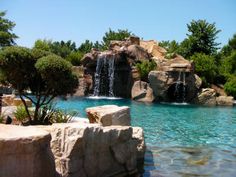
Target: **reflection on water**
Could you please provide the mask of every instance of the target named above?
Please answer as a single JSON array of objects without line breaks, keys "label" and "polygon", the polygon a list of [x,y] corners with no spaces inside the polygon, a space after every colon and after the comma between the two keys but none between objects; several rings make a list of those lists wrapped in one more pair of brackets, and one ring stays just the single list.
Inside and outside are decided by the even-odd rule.
[{"label": "reflection on water", "polygon": [[236,147],[234,147],[230,150],[220,150],[219,148],[201,147],[190,148],[182,147],[163,148],[155,147],[148,147],[145,156],[145,168],[144,177],[158,177],[156,176],[164,177],[182,177],[205,176],[212,176],[229,177],[233,177],[236,175],[235,171],[236,165]]},{"label": "reflection on water", "polygon": [[139,126],[144,129],[145,139],[148,148],[145,157],[145,177],[191,177],[197,176],[236,177],[236,107],[201,107],[190,105],[160,104],[145,104],[123,99],[114,100],[96,99],[89,99],[83,98],[81,99],[75,98],[65,101],[62,100],[58,101],[58,106],[65,109],[78,110],[82,114],[79,116],[85,116],[84,108],[95,106],[110,104],[115,104],[121,106],[130,106],[131,110],[132,124],[134,126]]}]

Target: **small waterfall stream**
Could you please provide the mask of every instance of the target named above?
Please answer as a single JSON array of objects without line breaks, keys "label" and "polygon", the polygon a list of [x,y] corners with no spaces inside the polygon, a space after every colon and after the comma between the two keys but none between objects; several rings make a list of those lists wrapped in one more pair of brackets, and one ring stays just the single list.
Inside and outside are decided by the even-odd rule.
[{"label": "small waterfall stream", "polygon": [[106,55],[99,55],[97,60],[97,64],[96,69],[94,80],[94,91],[93,96],[105,96],[114,97],[113,86],[114,82],[114,78],[115,64],[114,65],[115,60],[115,56],[113,54],[110,58]]},{"label": "small waterfall stream", "polygon": [[185,102],[186,100],[186,76],[185,72],[183,72],[179,71],[178,75],[178,79],[175,85],[174,95],[175,95],[177,103],[178,102]]}]

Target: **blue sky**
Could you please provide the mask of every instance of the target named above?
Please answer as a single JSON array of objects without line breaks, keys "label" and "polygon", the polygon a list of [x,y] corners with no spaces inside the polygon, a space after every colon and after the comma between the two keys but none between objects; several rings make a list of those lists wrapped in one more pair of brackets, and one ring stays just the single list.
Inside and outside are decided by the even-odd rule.
[{"label": "blue sky", "polygon": [[228,40],[236,31],[236,0],[144,0],[58,0],[0,0],[0,10],[7,10],[7,18],[17,23],[14,32],[20,37],[17,41],[17,45],[31,47],[36,39],[70,40],[75,41],[78,45],[86,39],[94,41],[100,41],[104,33],[110,28],[115,30],[120,29],[128,29],[145,40],[154,39],[158,41],[167,40],[176,40],[180,42],[186,37],[187,29],[186,24],[192,20],[205,19],[211,23],[215,22],[217,28],[222,30],[218,36],[217,42],[226,44]]}]

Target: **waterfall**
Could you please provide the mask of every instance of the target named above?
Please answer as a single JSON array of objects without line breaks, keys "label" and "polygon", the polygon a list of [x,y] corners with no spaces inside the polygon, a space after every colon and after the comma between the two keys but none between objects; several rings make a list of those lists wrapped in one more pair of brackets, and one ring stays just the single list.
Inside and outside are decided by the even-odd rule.
[{"label": "waterfall", "polygon": [[185,72],[181,72],[183,73],[183,88],[182,101],[185,102],[186,100],[186,79],[185,81],[186,77],[186,73]]},{"label": "waterfall", "polygon": [[110,58],[108,55],[99,55],[97,59],[97,63],[96,70],[94,78],[94,91],[93,95],[96,96],[105,96],[114,97],[113,87],[114,81],[115,61],[115,57],[113,54]]},{"label": "waterfall", "polygon": [[179,71],[178,76],[178,77],[177,81],[175,85],[175,89],[174,94],[177,102],[185,102],[186,100],[186,76],[185,72],[183,72]]},{"label": "waterfall", "polygon": [[113,54],[112,57],[109,61],[109,65],[108,70],[109,68],[108,72],[109,70],[108,74],[109,80],[109,95],[110,97],[114,97],[113,89],[114,79],[114,73],[115,69],[114,65],[115,61],[115,57]]}]

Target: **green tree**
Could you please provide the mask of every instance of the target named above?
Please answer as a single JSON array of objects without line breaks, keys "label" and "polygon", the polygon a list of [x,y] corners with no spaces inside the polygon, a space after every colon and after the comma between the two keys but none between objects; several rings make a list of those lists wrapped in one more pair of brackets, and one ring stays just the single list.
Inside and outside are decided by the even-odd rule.
[{"label": "green tree", "polygon": [[140,77],[142,81],[148,81],[148,75],[150,71],[155,70],[156,67],[156,63],[152,60],[150,61],[148,60],[145,60],[141,61],[142,62],[136,64],[136,67],[140,75]]},{"label": "green tree", "polygon": [[130,32],[131,31],[118,29],[118,31],[114,31],[110,29],[109,30],[109,31],[105,33],[105,35],[103,37],[102,43],[103,49],[108,49],[110,44],[110,41],[113,40],[125,40],[125,38],[127,38],[133,35],[135,35]]},{"label": "green tree", "polygon": [[86,41],[82,43],[78,49],[80,51],[83,53],[89,53],[93,47],[94,44],[92,44],[94,43],[88,40],[84,40]]},{"label": "green tree", "polygon": [[219,43],[216,42],[217,36],[217,34],[221,31],[216,29],[215,23],[209,23],[205,20],[200,20],[196,21],[194,20],[189,23],[191,24],[187,24],[188,31],[189,33],[187,34],[188,38],[184,40],[181,44],[182,49],[180,53],[181,54],[186,58],[190,57],[196,53],[203,53],[207,55],[212,55],[217,53],[217,51]]},{"label": "green tree", "polygon": [[61,56],[62,58],[66,58],[70,53],[76,51],[76,46],[75,42],[73,42],[70,40],[66,41],[68,42],[62,41],[58,42],[58,41],[52,43],[51,48],[51,52],[52,52],[57,55]]},{"label": "green tree", "polygon": [[172,41],[163,41],[159,43],[159,47],[160,46],[166,49],[167,52],[165,57],[168,58],[173,58],[177,55],[175,54],[178,54],[180,49],[179,43],[174,40]]},{"label": "green tree", "polygon": [[46,51],[51,51],[51,48],[52,42],[53,41],[49,40],[44,39],[44,40],[39,39],[35,41],[34,46],[33,48],[36,49],[38,49]]},{"label": "green tree", "polygon": [[236,34],[234,34],[232,38],[228,41],[228,44],[223,47],[220,52],[221,57],[226,57],[230,55],[231,55],[232,52],[236,50]]},{"label": "green tree", "polygon": [[192,60],[193,60],[195,64],[195,72],[201,77],[203,81],[203,85],[207,86],[209,82],[210,83],[213,83],[217,73],[217,66],[216,66],[214,57],[201,53],[196,53],[189,59]]},{"label": "green tree", "polygon": [[12,31],[15,26],[15,23],[3,17],[6,15],[6,12],[0,12],[0,48],[3,47],[8,46],[15,45],[15,39],[19,38]]},{"label": "green tree", "polygon": [[226,83],[224,85],[224,89],[227,94],[233,96],[235,99],[236,97],[236,75],[235,75],[231,77],[230,77]]},{"label": "green tree", "polygon": [[[7,47],[0,51],[0,70],[3,74],[6,82],[11,84],[13,88],[17,90],[22,101],[26,109],[28,116],[28,124],[47,124],[49,120],[45,120],[44,117],[40,117],[39,110],[44,106],[49,104],[55,96],[70,94],[68,93],[73,93],[78,84],[78,80],[76,76],[72,74],[71,68],[71,64],[60,57],[56,55],[49,55],[45,52],[40,55],[40,51],[35,51],[33,52],[29,49],[21,47],[11,46],[13,47]],[[35,106],[34,115],[31,115],[24,99],[25,97],[31,100]],[[35,99],[27,95],[26,90],[30,90],[35,97]]]},{"label": "green tree", "polygon": [[70,62],[71,64],[75,66],[79,66],[81,63],[81,59],[82,59],[84,54],[82,52],[78,51],[76,52],[71,52],[66,58],[66,60]]}]

